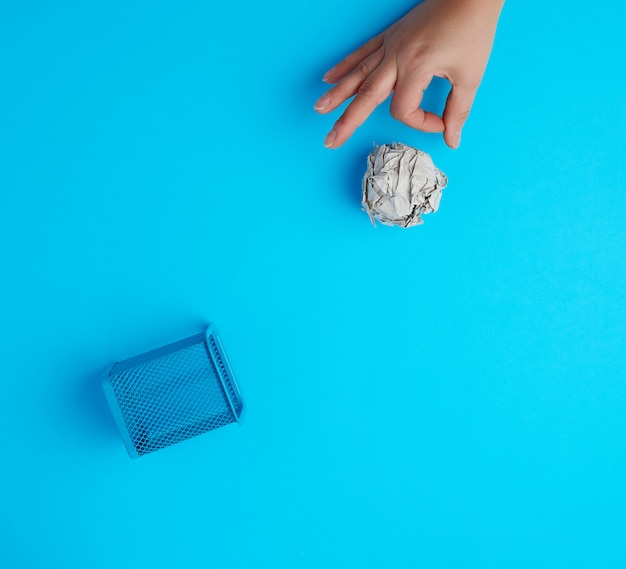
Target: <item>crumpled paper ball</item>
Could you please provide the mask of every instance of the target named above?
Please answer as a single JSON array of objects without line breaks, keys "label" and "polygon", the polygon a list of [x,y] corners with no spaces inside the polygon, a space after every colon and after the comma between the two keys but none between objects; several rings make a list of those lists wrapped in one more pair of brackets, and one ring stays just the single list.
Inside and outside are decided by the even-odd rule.
[{"label": "crumpled paper ball", "polygon": [[447,184],[447,177],[434,164],[430,156],[422,151],[400,143],[376,146],[368,157],[368,167],[362,182],[362,206],[375,226],[375,219],[386,225],[397,225],[405,228],[424,223],[420,215],[438,211],[442,190]]}]

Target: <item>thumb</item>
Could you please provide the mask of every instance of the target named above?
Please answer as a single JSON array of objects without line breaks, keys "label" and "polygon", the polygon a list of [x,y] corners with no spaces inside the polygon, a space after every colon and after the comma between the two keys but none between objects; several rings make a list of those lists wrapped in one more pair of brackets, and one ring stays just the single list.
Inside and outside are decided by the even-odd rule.
[{"label": "thumb", "polygon": [[454,84],[447,98],[445,109],[443,115],[443,119],[445,127],[444,138],[448,146],[452,148],[457,148],[460,143],[461,133],[463,126],[469,115],[470,111],[476,92],[477,88],[464,88]]}]

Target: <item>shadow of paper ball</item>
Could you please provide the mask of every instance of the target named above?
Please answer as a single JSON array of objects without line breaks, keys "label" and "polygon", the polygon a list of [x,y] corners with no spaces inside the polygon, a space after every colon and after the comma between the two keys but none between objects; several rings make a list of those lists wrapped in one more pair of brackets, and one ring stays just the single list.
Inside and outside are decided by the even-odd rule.
[{"label": "shadow of paper ball", "polygon": [[347,197],[351,205],[360,206],[362,199],[362,180],[367,168],[367,157],[374,147],[373,143],[370,147],[364,148],[362,152],[356,152],[350,156],[350,160],[347,162],[345,171],[346,179],[344,186],[347,190]]}]

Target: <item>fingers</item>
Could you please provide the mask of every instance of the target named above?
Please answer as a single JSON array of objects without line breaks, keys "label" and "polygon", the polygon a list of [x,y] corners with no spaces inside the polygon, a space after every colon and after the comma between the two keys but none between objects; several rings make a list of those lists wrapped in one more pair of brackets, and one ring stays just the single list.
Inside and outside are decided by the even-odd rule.
[{"label": "fingers", "polygon": [[325,139],[324,145],[329,148],[336,148],[342,145],[367,118],[377,106],[387,98],[393,89],[396,79],[395,68],[391,65],[380,65],[360,86],[354,99],[346,109],[343,114],[337,121]]},{"label": "fingers", "polygon": [[454,148],[458,148],[460,141],[462,128],[469,115],[470,110],[478,87],[464,87],[454,84],[448,96],[443,116],[443,120],[445,127],[444,138],[449,147]]},{"label": "fingers", "polygon": [[384,56],[382,50],[378,50],[363,60],[347,75],[334,87],[328,91],[315,103],[314,108],[317,112],[325,114],[335,109],[348,99],[357,93],[357,91],[379,65],[382,61]]},{"label": "fingers", "polygon": [[324,143],[328,148],[337,148],[345,142],[381,102],[393,91],[390,111],[393,117],[412,128],[425,132],[444,132],[444,139],[450,148],[458,148],[460,141],[462,128],[469,114],[478,86],[472,83],[454,84],[448,96],[442,118],[421,108],[423,93],[432,80],[432,73],[426,73],[423,66],[405,75],[399,74],[395,63],[386,63],[383,46],[384,35],[380,34],[352,53],[324,76],[324,81],[337,84],[317,101],[314,107],[320,114],[331,112],[355,94],[356,96],[328,134]]},{"label": "fingers", "polygon": [[395,87],[390,109],[391,115],[396,119],[417,130],[425,132],[444,132],[444,122],[441,117],[433,113],[425,111],[420,108],[424,90],[428,87],[432,79],[432,75],[415,76],[414,74],[403,77],[399,77]]},{"label": "fingers", "polygon": [[383,35],[382,33],[370,40],[348,56],[325,74],[322,80],[328,83],[336,83],[356,68],[358,64],[379,49],[383,43]]}]

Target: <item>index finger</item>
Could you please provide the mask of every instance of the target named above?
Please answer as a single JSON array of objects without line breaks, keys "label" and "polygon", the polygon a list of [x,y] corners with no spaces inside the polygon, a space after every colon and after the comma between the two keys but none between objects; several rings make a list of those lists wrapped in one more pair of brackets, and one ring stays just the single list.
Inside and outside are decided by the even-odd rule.
[{"label": "index finger", "polygon": [[368,57],[381,47],[383,43],[383,32],[364,44],[345,58],[339,63],[328,71],[324,76],[322,80],[328,83],[335,83],[339,81],[357,67],[359,63]]},{"label": "index finger", "polygon": [[361,85],[355,97],[342,114],[326,137],[324,144],[329,148],[336,148],[342,145],[367,118],[379,104],[383,102],[392,92],[396,79],[396,74],[393,66],[381,64]]}]

